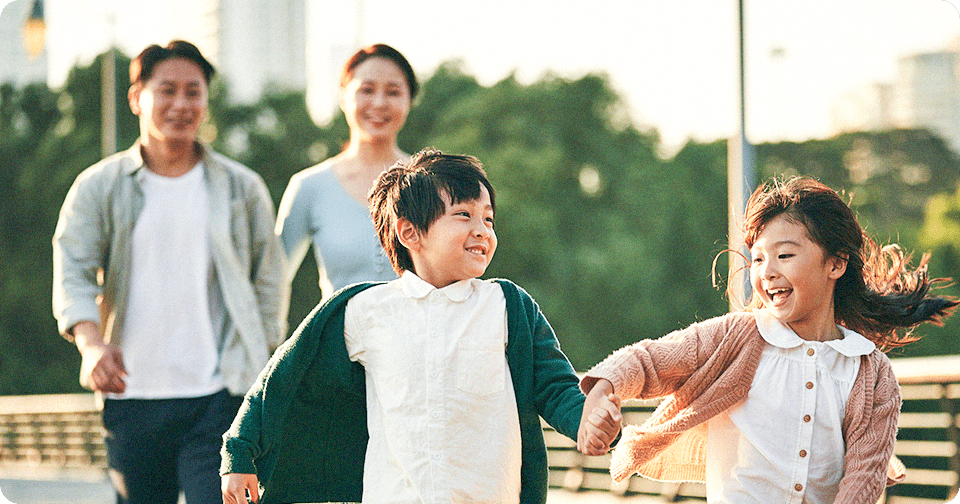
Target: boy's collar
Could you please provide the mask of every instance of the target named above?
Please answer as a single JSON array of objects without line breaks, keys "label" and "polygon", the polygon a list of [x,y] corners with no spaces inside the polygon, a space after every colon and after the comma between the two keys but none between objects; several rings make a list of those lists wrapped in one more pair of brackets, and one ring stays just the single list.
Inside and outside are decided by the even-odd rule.
[{"label": "boy's collar", "polygon": [[[801,338],[791,329],[763,308],[753,310],[760,334],[766,342],[779,348],[788,349],[798,347],[806,341]],[[854,357],[871,354],[877,348],[875,344],[858,333],[838,325],[844,337],[840,339],[823,342],[842,355],[849,357]]]},{"label": "boy's collar", "polygon": [[473,292],[475,279],[468,279],[459,281],[445,287],[439,289],[422,279],[411,271],[408,270],[403,272],[400,279],[403,290],[409,296],[416,299],[422,299],[434,292],[445,294],[447,298],[454,302],[461,302],[467,299]]}]

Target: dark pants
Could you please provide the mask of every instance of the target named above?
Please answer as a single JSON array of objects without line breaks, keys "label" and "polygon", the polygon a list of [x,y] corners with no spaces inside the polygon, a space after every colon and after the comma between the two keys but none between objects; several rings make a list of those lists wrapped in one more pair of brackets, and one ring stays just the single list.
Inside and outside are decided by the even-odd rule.
[{"label": "dark pants", "polygon": [[232,396],[225,390],[212,395],[198,398],[151,400],[126,399],[105,401],[103,415],[110,475],[117,493],[117,504],[176,504],[182,490],[188,504],[222,504],[219,472],[222,435],[229,427],[243,400],[241,396]]}]

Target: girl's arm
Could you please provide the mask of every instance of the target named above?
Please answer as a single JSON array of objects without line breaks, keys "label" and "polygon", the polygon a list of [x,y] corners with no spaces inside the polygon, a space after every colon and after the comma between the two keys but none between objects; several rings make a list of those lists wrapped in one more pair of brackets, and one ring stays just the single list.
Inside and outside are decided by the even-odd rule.
[{"label": "girl's arm", "polygon": [[[883,353],[876,351],[861,362],[861,370],[848,402],[848,413],[844,419],[846,448],[844,474],[839,485],[839,491],[835,503],[857,503],[874,504],[887,486],[887,471],[890,464],[896,439],[897,425],[901,402],[900,389],[889,362]],[[865,403],[863,410],[858,407],[854,400]]]},{"label": "girl's arm", "polygon": [[704,364],[717,348],[722,337],[727,331],[730,317],[717,317],[674,332],[655,340],[644,340],[616,351],[589,371],[581,381],[581,389],[588,394],[599,379],[607,379],[613,384],[615,393],[622,399],[645,399],[662,397],[676,391],[694,371]]}]

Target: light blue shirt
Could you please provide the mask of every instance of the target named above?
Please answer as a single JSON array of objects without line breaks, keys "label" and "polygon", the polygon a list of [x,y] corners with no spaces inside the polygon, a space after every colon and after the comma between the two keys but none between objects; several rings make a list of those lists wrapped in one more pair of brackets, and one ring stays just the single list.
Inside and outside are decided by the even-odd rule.
[{"label": "light blue shirt", "polygon": [[362,281],[388,281],[398,278],[378,241],[368,207],[362,204],[345,191],[332,169],[333,162],[329,160],[297,173],[291,178],[280,203],[276,230],[287,254],[287,280],[293,279],[311,243],[320,272],[320,284],[325,298],[346,285]]}]

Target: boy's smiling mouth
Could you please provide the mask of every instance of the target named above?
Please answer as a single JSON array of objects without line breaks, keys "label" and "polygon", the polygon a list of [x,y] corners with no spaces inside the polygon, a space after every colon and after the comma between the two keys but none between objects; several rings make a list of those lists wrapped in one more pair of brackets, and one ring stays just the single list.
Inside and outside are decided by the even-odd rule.
[{"label": "boy's smiling mouth", "polygon": [[465,249],[469,252],[476,255],[485,256],[487,252],[487,251],[486,247],[480,246],[472,246]]}]

